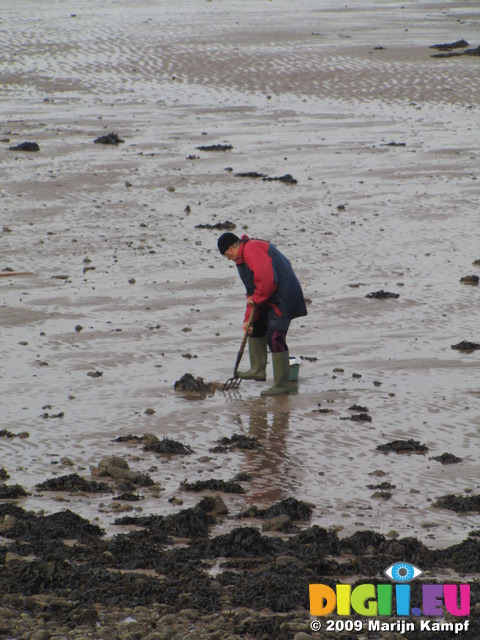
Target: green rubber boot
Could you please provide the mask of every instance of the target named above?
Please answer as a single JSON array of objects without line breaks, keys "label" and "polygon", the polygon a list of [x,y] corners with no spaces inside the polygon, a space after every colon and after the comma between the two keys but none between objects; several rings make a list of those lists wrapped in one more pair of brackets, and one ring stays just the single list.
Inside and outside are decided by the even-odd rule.
[{"label": "green rubber boot", "polygon": [[274,384],[269,388],[261,392],[262,396],[278,395],[290,393],[289,384],[289,353],[287,350],[286,352],[272,353],[272,359],[274,380]]},{"label": "green rubber boot", "polygon": [[251,365],[249,370],[242,372],[237,372],[238,377],[242,379],[250,379],[258,381],[266,381],[267,350],[266,337],[250,337],[248,341],[249,349],[250,363]]}]

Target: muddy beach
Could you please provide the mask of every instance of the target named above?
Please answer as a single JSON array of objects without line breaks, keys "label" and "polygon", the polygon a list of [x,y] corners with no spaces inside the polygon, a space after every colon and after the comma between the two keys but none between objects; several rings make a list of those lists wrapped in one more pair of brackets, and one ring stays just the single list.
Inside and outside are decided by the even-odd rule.
[{"label": "muddy beach", "polygon": [[[479,64],[478,47],[478,2],[354,3],[296,2],[293,22],[291,3],[223,0],[162,3],[22,1],[21,8],[0,0],[0,31],[8,47],[2,60],[0,226],[0,586],[0,638],[43,640],[51,638],[288,638],[325,637],[310,630],[308,583],[386,582],[383,571],[396,560],[411,562],[426,573],[414,583],[414,594],[423,581],[470,583],[472,612],[466,637],[478,638],[480,497],[478,454],[480,414],[479,246],[477,237]],[[235,393],[223,394],[220,386],[231,376],[240,341],[244,307],[243,289],[234,267],[219,255],[215,242],[224,229],[270,239],[291,259],[308,301],[308,316],[292,323],[288,340],[291,354],[301,359],[299,377],[287,398],[260,398],[263,383],[244,381]],[[191,394],[174,386],[186,373],[205,382],[204,392]],[[363,629],[364,638],[396,638],[399,632]],[[402,637],[441,637],[418,631]]]}]

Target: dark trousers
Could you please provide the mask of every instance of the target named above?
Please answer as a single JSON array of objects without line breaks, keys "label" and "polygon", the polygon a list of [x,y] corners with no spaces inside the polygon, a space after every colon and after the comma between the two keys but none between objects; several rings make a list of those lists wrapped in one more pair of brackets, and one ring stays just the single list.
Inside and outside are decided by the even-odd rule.
[{"label": "dark trousers", "polygon": [[[278,317],[273,309],[265,305],[258,309],[253,325],[252,337],[266,337],[267,345],[272,353],[278,353],[288,351],[288,347],[286,341],[286,337],[289,325],[289,322],[286,329],[277,329]],[[284,319],[281,324],[285,325]]]}]

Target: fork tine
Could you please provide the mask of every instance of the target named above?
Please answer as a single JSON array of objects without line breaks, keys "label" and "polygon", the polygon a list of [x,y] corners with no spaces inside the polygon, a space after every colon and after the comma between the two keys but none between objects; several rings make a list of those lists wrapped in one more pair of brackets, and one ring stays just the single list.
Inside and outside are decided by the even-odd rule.
[{"label": "fork tine", "polygon": [[232,389],[237,389],[239,386],[241,382],[241,378],[229,378],[225,383],[223,387],[223,391],[228,391]]}]

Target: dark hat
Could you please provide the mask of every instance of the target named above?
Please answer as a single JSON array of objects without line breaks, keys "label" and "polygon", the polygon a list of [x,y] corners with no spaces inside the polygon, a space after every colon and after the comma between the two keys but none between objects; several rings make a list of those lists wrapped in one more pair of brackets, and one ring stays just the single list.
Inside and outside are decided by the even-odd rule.
[{"label": "dark hat", "polygon": [[228,249],[228,248],[235,243],[241,239],[238,236],[230,232],[226,232],[220,236],[217,243],[220,252],[223,256]]}]

